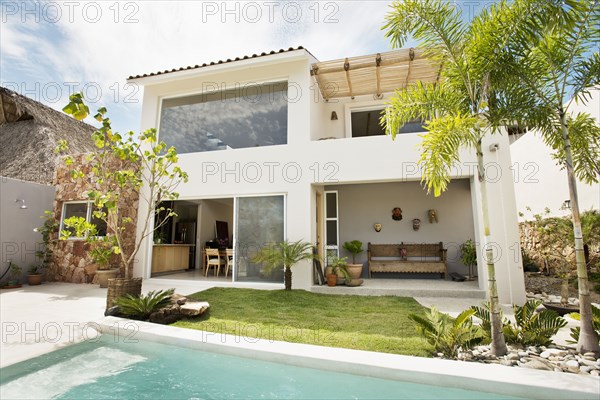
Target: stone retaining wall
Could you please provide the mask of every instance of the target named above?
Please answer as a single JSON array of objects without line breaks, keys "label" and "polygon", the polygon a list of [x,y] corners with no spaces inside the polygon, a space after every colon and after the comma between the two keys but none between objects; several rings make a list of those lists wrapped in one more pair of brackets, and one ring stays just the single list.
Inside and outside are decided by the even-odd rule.
[{"label": "stone retaining wall", "polygon": [[[89,245],[82,240],[72,239],[68,240],[58,240],[53,247],[53,256],[48,268],[46,276],[49,281],[55,281],[79,283],[96,283],[96,266],[88,255]],[[73,166],[67,166],[63,161],[58,165],[55,174],[56,197],[54,203],[54,212],[56,219],[60,221],[64,202],[87,200],[86,191],[93,189],[98,189],[97,185],[91,181],[89,174],[91,167],[90,163],[86,158],[86,153],[71,157],[75,163],[85,176],[79,179],[72,179],[70,172]],[[136,190],[128,189],[121,193],[119,198],[120,218],[130,217],[133,221],[129,226],[131,230],[131,235],[126,235],[125,248],[132,249],[135,243],[135,233],[137,221],[137,213],[139,196]],[[119,265],[118,256],[113,256],[112,265]],[[123,267],[119,275],[124,276]],[[59,236],[57,231],[55,235],[55,239]]]}]

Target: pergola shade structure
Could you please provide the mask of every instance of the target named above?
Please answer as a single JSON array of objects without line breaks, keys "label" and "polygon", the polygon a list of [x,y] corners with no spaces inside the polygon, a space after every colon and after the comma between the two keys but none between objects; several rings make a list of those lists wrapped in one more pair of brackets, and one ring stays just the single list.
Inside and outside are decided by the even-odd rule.
[{"label": "pergola shade structure", "polygon": [[333,98],[352,97],[363,95],[373,95],[379,98],[385,93],[393,92],[420,81],[425,82],[436,82],[439,78],[440,66],[424,58],[422,49],[410,48],[388,52],[316,63],[312,64],[311,75],[315,77],[321,93],[325,101]]}]

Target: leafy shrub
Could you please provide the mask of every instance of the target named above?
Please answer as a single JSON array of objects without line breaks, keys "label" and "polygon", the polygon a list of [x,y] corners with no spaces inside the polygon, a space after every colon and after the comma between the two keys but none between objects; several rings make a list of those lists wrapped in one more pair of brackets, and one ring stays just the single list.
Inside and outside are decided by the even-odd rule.
[{"label": "leafy shrub", "polygon": [[481,329],[473,324],[472,319],[474,311],[470,309],[462,312],[454,319],[448,315],[440,312],[435,307],[431,307],[430,311],[424,317],[414,314],[409,314],[409,318],[417,324],[417,331],[433,346],[436,353],[442,353],[449,358],[456,358],[459,349],[463,349],[470,348],[481,343],[485,339]]},{"label": "leafy shrub", "polygon": [[[592,326],[595,331],[600,338],[600,308],[598,308],[592,305]],[[575,327],[571,329],[570,337],[574,340],[567,342],[573,343],[577,343],[579,338],[580,332],[580,327]],[[579,321],[580,319],[580,314],[576,312],[568,315],[572,318]],[[599,344],[600,342],[599,338]]]},{"label": "leafy shrub", "polygon": [[532,300],[527,301],[524,306],[513,306],[516,324],[506,324],[503,329],[507,343],[513,343],[520,344],[524,346],[534,345],[541,346],[546,346],[552,343],[551,337],[557,333],[560,328],[566,326],[567,322],[554,311],[545,309],[536,313],[536,309],[542,304],[542,300]]},{"label": "leafy shrub", "polygon": [[[515,325],[501,315],[503,330],[507,343],[518,344],[525,346],[531,345],[546,346],[552,343],[550,338],[557,333],[560,328],[566,326],[567,322],[554,311],[550,310],[546,310],[536,313],[536,309],[542,304],[541,300],[528,300],[523,307],[517,306],[513,307],[516,323]],[[491,329],[489,303],[485,302],[482,307],[474,306],[470,309],[474,311],[474,315],[482,321],[480,325],[484,333],[486,341],[491,341]]]},{"label": "leafy shrub", "polygon": [[119,308],[119,312],[125,315],[145,319],[149,317],[152,313],[169,304],[171,296],[174,294],[175,289],[167,289],[169,290],[151,291],[146,295],[137,296],[129,295],[122,296],[115,301],[115,303]]},{"label": "leafy shrub", "polygon": [[[474,316],[481,320],[480,327],[482,331],[484,338],[484,343],[491,343],[491,314],[489,304],[489,302],[484,302],[481,307],[477,306],[472,306],[470,309],[474,312]],[[501,308],[500,311],[500,319],[502,323],[503,328],[510,323],[503,315]]]}]

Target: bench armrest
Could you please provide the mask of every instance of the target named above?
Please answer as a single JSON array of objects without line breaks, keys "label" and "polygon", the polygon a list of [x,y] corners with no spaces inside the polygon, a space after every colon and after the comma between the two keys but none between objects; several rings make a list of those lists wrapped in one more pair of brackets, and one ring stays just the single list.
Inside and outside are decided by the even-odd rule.
[{"label": "bench armrest", "polygon": [[443,261],[447,261],[447,249],[440,249],[440,259]]}]

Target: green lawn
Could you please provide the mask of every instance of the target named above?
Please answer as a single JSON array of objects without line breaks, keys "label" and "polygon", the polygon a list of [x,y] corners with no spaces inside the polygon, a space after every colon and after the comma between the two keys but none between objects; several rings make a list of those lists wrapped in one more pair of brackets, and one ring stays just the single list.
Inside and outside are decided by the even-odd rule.
[{"label": "green lawn", "polygon": [[210,313],[200,319],[178,321],[173,326],[237,335],[241,337],[264,339],[410,355],[429,356],[431,348],[417,333],[413,322],[407,318],[409,313],[422,313],[425,308],[418,304],[414,299],[388,296],[382,297],[349,296],[316,294],[300,290],[286,291],[282,290],[272,291],[235,288],[213,288],[208,290],[194,294],[189,297],[210,303]]}]

